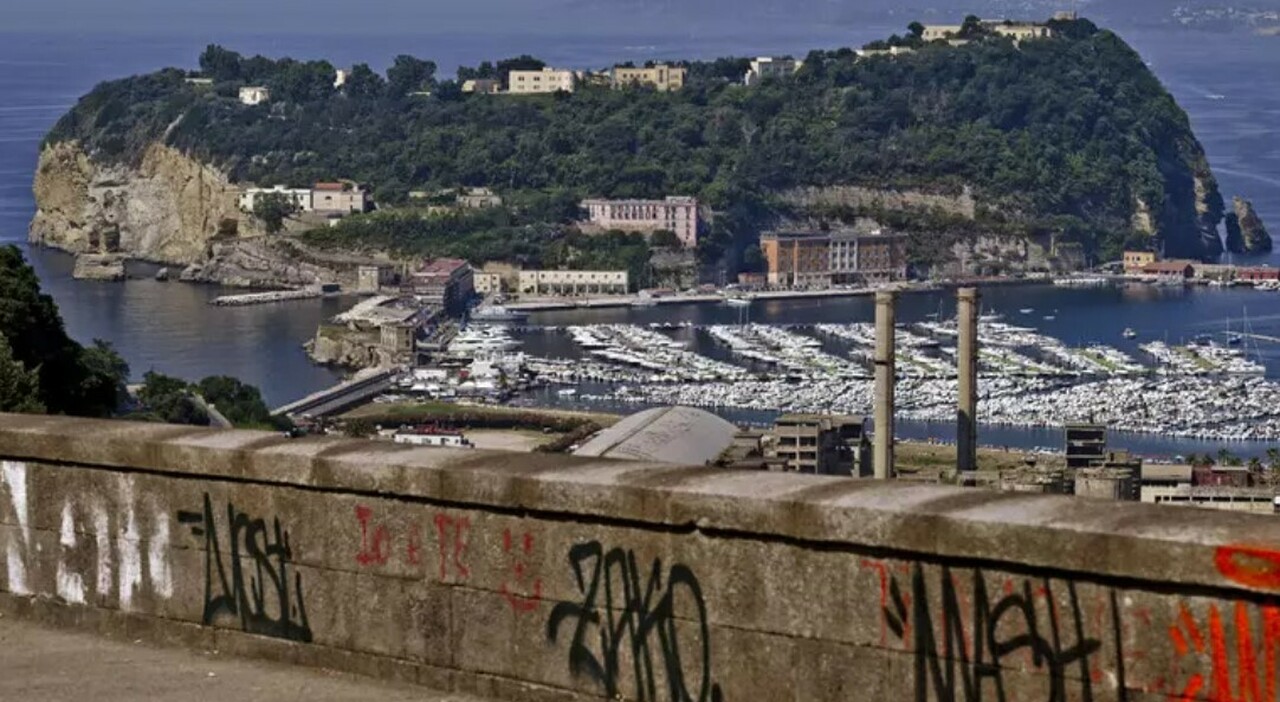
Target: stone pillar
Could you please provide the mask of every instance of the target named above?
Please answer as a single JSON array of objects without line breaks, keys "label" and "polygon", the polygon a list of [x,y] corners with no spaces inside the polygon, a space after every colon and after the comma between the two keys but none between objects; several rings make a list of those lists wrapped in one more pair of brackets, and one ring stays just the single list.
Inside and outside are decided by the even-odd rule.
[{"label": "stone pillar", "polygon": [[957,470],[961,472],[977,471],[977,403],[978,337],[978,313],[980,296],[975,288],[960,288],[957,298],[958,306],[957,316],[958,332],[957,367],[958,385],[957,441]]},{"label": "stone pillar", "polygon": [[876,479],[889,479],[894,477],[894,421],[895,399],[895,310],[896,296],[894,292],[882,291],[876,293],[876,341],[875,358],[874,434],[873,453],[874,475]]}]

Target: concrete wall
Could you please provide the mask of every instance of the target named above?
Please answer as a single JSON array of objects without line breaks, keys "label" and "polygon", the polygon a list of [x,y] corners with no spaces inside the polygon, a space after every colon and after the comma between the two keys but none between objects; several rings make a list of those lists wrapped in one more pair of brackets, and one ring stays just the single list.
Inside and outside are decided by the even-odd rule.
[{"label": "concrete wall", "polygon": [[0,611],[82,628],[415,681],[441,688],[519,700],[641,699],[646,700],[1275,700],[1280,637],[1280,521],[1248,515],[771,473],[739,473],[533,455],[426,449],[322,439],[289,440],[270,434],[0,415]]}]

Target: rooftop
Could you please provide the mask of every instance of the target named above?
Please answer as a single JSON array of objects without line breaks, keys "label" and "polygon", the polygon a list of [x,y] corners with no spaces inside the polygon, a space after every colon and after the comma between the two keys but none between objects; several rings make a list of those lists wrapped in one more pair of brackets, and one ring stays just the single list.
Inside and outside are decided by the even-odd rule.
[{"label": "rooftop", "polygon": [[647,410],[629,416],[604,431],[574,451],[574,456],[580,456],[643,460],[686,465],[702,465],[714,460],[732,443],[738,431],[734,425],[717,416],[701,410],[684,407],[666,407]]}]

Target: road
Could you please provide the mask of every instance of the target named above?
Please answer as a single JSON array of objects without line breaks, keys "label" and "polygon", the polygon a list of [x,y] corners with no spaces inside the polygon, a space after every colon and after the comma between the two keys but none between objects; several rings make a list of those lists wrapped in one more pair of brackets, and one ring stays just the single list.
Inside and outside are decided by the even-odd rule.
[{"label": "road", "polygon": [[147,699],[186,702],[213,700],[300,700],[311,702],[483,702],[477,698],[439,693],[423,688],[320,670],[237,658],[185,649],[159,648],[140,643],[129,643],[86,634],[52,629],[6,616],[0,618],[0,700],[40,700],[44,702],[130,702]]}]

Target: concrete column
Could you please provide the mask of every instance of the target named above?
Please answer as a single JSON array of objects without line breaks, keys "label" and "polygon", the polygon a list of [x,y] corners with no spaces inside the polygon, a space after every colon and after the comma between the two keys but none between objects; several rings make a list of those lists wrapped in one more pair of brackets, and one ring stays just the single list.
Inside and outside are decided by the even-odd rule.
[{"label": "concrete column", "polygon": [[957,313],[958,335],[957,371],[958,379],[957,449],[957,470],[961,472],[975,471],[977,467],[977,421],[978,313],[980,296],[976,288],[961,288],[957,295],[958,309]]},{"label": "concrete column", "polygon": [[877,480],[894,478],[895,349],[895,312],[896,294],[887,290],[876,293],[876,341],[875,358],[874,434],[873,451],[874,476]]}]

